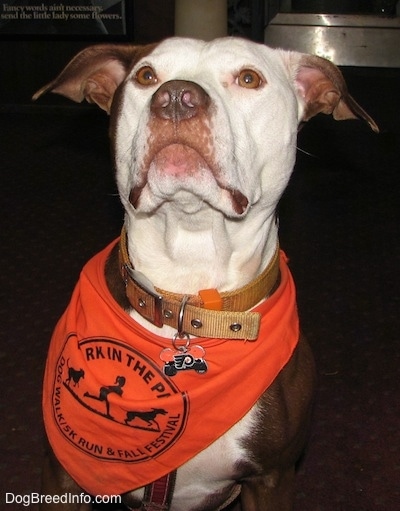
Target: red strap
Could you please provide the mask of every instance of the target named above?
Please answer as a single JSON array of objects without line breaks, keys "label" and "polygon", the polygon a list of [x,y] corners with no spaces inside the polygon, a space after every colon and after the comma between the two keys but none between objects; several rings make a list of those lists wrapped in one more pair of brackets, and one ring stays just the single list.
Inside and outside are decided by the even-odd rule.
[{"label": "red strap", "polygon": [[160,478],[145,488],[145,492],[142,509],[144,511],[166,511],[168,510],[172,499],[176,477],[176,471],[175,471]]}]

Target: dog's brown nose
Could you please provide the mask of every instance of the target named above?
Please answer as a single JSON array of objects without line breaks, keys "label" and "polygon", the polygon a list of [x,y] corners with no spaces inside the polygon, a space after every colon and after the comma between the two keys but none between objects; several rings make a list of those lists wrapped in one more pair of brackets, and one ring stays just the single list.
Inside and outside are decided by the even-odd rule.
[{"label": "dog's brown nose", "polygon": [[208,107],[210,100],[209,96],[200,86],[193,82],[180,80],[174,80],[163,83],[153,96],[151,102],[151,112],[156,116],[163,119],[175,121],[187,120],[198,115],[200,111],[204,111]]}]

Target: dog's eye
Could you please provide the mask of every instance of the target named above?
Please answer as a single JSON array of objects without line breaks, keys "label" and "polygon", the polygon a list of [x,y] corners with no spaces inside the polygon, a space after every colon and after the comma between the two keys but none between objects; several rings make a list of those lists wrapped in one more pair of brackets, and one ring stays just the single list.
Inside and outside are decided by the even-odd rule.
[{"label": "dog's eye", "polygon": [[149,66],[144,66],[137,71],[136,76],[136,80],[140,85],[144,85],[144,86],[156,84],[158,80],[156,75],[153,69]]},{"label": "dog's eye", "polygon": [[260,87],[263,81],[260,75],[256,71],[249,69],[243,69],[238,76],[238,85],[242,87],[253,89]]}]

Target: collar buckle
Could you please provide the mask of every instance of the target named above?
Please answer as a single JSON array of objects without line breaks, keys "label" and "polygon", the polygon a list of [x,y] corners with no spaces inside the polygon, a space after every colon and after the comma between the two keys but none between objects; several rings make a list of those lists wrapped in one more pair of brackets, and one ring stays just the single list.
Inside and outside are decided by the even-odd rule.
[{"label": "collar buckle", "polygon": [[127,296],[133,308],[142,316],[156,326],[160,328],[164,325],[163,316],[163,297],[158,293],[150,280],[142,273],[136,270],[126,263],[124,267],[126,278],[129,278],[137,286],[129,286],[126,279],[126,290]]}]

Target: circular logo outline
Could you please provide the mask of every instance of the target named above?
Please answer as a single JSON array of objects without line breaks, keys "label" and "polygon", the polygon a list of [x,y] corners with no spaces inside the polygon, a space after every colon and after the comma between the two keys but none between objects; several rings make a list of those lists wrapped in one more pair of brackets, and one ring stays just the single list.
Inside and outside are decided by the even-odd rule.
[{"label": "circular logo outline", "polygon": [[[137,463],[156,458],[169,449],[177,442],[185,430],[189,409],[189,401],[187,393],[182,391],[165,375],[163,371],[152,359],[124,341],[104,336],[95,336],[78,340],[77,333],[69,333],[66,338],[56,362],[52,395],[52,410],[55,423],[62,436],[77,449],[94,458],[111,462]],[[88,441],[78,433],[74,418],[82,409],[100,416],[95,420],[115,422],[117,427],[123,427],[140,434],[140,430],[154,436],[147,444],[133,447],[125,445],[119,449],[107,446],[103,443],[96,444]],[[154,378],[158,381],[153,387],[153,392],[160,401],[160,407],[155,407],[145,410],[124,410],[125,417],[114,417],[115,403],[124,393],[128,373],[135,374],[130,366],[133,360],[148,371],[143,375],[136,375],[139,379]],[[88,375],[87,368],[95,360],[108,361],[112,364],[116,363],[115,371],[118,377],[108,385],[101,386],[97,395],[85,390],[85,379]],[[80,357],[85,363],[84,368],[70,363],[74,350],[78,352]],[[171,414],[168,410],[168,399],[171,395],[178,404],[178,409]],[[74,406],[72,414],[67,408],[63,409],[63,400],[74,398]],[[107,438],[107,428],[104,426],[104,437]]]}]

